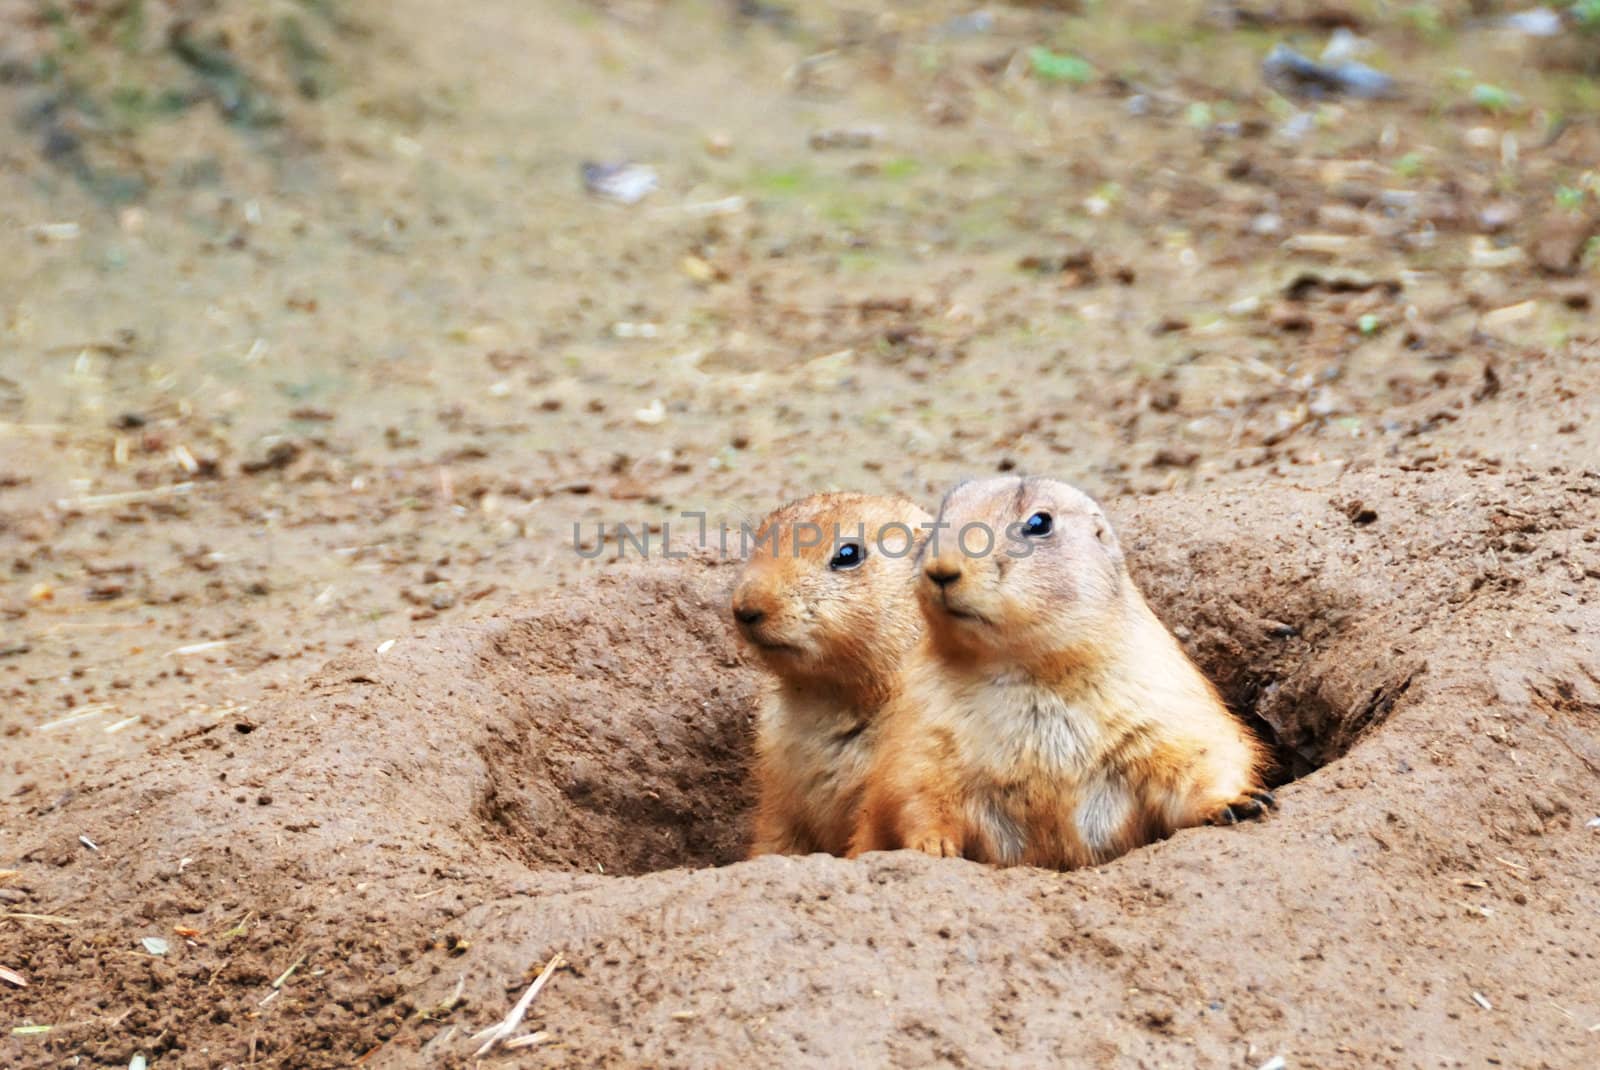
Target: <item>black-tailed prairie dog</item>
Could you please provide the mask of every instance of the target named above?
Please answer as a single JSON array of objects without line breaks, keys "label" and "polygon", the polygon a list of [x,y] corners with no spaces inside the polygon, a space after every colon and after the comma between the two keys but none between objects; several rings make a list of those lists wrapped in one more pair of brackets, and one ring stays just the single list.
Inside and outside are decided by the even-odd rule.
[{"label": "black-tailed prairie dog", "polygon": [[1130,577],[1115,534],[1100,507],[1076,488],[1048,479],[997,478],[960,484],[945,497],[937,527],[923,547],[916,592],[927,621],[927,635],[905,661],[903,693],[884,719],[853,853],[902,847],[999,864],[1068,868],[1104,861],[1180,828],[1257,816],[1274,801],[1262,785],[1263,752],[1146,603]]},{"label": "black-tailed prairie dog", "polygon": [[731,608],[739,631],[774,679],[758,720],[755,765],[758,799],[752,854],[825,852],[843,855],[857,824],[863,783],[876,737],[879,712],[895,693],[899,663],[921,634],[923,620],[915,599],[916,546],[931,519],[920,507],[905,499],[836,493],[816,495],[780,508],[765,518],[748,548],[748,560],[734,591]]}]

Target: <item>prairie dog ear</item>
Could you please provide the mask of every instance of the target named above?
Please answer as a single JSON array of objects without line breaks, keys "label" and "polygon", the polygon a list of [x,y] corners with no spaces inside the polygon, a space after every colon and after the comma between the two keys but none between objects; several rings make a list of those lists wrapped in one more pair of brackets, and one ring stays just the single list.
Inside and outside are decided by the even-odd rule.
[{"label": "prairie dog ear", "polygon": [[915,560],[928,536],[927,528],[914,517],[881,524],[875,533],[874,544],[881,554],[898,559]]},{"label": "prairie dog ear", "polygon": [[1118,538],[1110,522],[1097,508],[1092,514],[1091,521],[1096,538],[1111,560],[1120,565],[1123,560],[1123,555]]},{"label": "prairie dog ear", "polygon": [[931,520],[913,525],[913,537],[910,557],[920,560],[930,540],[933,530]]}]

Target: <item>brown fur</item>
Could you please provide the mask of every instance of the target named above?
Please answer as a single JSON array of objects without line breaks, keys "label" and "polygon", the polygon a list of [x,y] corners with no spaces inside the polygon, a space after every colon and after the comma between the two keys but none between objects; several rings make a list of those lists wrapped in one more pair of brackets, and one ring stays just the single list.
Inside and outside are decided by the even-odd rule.
[{"label": "brown fur", "polygon": [[[825,852],[843,855],[858,820],[862,788],[877,736],[880,710],[896,695],[898,665],[921,633],[922,621],[913,593],[916,571],[915,544],[931,517],[909,500],[854,494],[820,494],[780,508],[762,521],[731,605],[740,634],[773,676],[773,687],[763,707],[757,734],[755,768],[758,804],[752,854]],[[867,551],[859,567],[835,571],[828,565],[836,549],[836,530],[843,541],[861,541]]]},{"label": "brown fur", "polygon": [[[1095,502],[1067,484],[1042,479],[1001,478],[960,485],[945,498],[938,529],[925,549],[916,592],[929,626],[925,638],[905,661],[901,695],[886,712],[852,853],[905,847],[994,863],[1069,868],[1100,862],[1187,826],[1257,815],[1272,799],[1261,787],[1262,751],[1147,605],[1129,575],[1111,526]],[[964,553],[956,535],[969,523],[985,523],[996,534],[993,552]],[[1017,526],[1039,511],[1051,515],[1054,530],[1044,538],[1025,538]],[[966,546],[981,551],[984,540],[974,532]]]}]

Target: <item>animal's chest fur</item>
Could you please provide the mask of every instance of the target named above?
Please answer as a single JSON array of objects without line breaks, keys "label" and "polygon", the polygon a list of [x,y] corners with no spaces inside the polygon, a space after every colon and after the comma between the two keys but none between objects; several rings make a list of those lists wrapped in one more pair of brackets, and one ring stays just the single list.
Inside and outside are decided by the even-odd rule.
[{"label": "animal's chest fur", "polygon": [[851,827],[871,760],[874,732],[866,716],[854,721],[829,708],[810,710],[793,704],[784,706],[774,701],[765,712],[761,728],[769,775],[777,781],[794,815],[808,817],[813,834],[832,843],[838,836],[837,830]]},{"label": "animal's chest fur", "polygon": [[1102,761],[1109,742],[1100,716],[1057,695],[1027,682],[991,681],[967,695],[959,739],[966,773],[962,799],[969,853],[985,861],[1063,867],[1087,864],[1116,854],[1132,808],[1131,798],[1122,783],[1108,778]]}]

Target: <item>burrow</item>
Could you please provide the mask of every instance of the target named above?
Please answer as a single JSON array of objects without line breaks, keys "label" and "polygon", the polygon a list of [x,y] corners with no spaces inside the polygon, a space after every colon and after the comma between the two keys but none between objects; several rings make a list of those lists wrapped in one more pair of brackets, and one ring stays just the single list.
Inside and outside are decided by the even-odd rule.
[{"label": "burrow", "polygon": [[[557,597],[496,629],[480,651],[478,668],[499,696],[479,749],[488,774],[475,815],[492,838],[529,867],[623,874],[728,864],[745,857],[753,798],[748,768],[762,677],[740,651],[727,619],[727,598],[738,566],[655,562],[616,570],[599,590]],[[1322,583],[1292,562],[1240,567],[1252,554],[1222,538],[1197,544],[1134,539],[1129,544],[1134,573],[1155,609],[1174,629],[1233,710],[1268,742],[1278,762],[1272,781],[1281,785],[1333,762],[1386,719],[1426,667],[1422,659],[1397,651],[1381,637],[1391,633],[1358,589]]]}]

